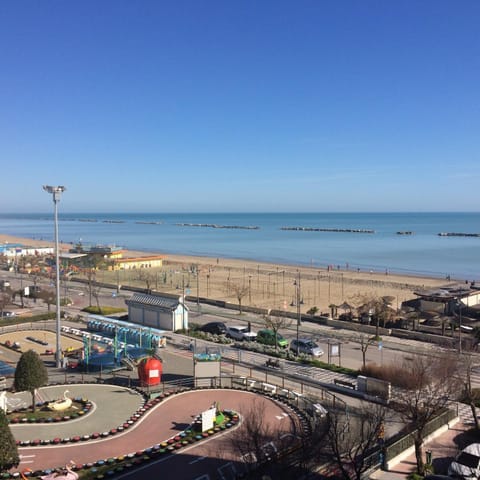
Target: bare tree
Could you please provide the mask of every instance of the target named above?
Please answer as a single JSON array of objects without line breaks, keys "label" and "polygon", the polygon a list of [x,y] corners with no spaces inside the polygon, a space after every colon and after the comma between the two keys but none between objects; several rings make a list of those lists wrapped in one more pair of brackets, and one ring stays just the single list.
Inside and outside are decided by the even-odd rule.
[{"label": "bare tree", "polygon": [[12,299],[12,298],[11,294],[7,291],[8,292],[2,292],[0,295],[0,316],[4,316],[3,315],[5,309],[10,303]]},{"label": "bare tree", "polygon": [[239,314],[242,314],[242,299],[249,293],[249,289],[248,286],[231,283],[230,287],[233,291],[239,304]]},{"label": "bare tree", "polygon": [[464,352],[462,356],[461,361],[459,364],[459,371],[460,381],[464,384],[463,396],[462,400],[469,405],[471,410],[475,428],[478,432],[480,429],[480,423],[476,409],[476,403],[478,400],[478,395],[472,384],[472,372],[475,365],[473,355],[469,352]]},{"label": "bare tree", "polygon": [[149,295],[152,291],[152,285],[155,279],[155,278],[152,272],[149,272],[144,270],[140,270],[138,274],[138,280],[145,283],[147,292]]},{"label": "bare tree", "polygon": [[278,334],[281,329],[288,328],[292,324],[292,320],[285,316],[280,316],[270,315],[270,309],[264,317],[264,321],[266,328],[272,330],[274,334],[275,346],[275,350],[279,349],[278,348]]},{"label": "bare tree", "polygon": [[369,459],[378,445],[383,442],[384,426],[386,415],[386,410],[383,406],[369,404],[358,409],[334,410],[329,411],[330,425],[328,433],[328,443],[332,457],[342,476],[345,480],[360,480],[371,465]]},{"label": "bare tree", "polygon": [[425,471],[425,465],[423,459],[423,443],[427,424],[446,408],[452,396],[456,394],[460,385],[456,357],[443,355],[438,357],[416,355],[412,361],[405,361],[402,369],[405,379],[405,388],[399,389],[396,395],[396,401],[391,403],[400,414],[404,421],[409,422],[413,430],[416,461],[418,474],[423,475]]},{"label": "bare tree", "polygon": [[47,289],[40,291],[37,295],[39,296],[37,297],[41,299],[47,304],[47,308],[50,313],[51,305],[52,305],[56,303],[56,294],[54,290],[52,289]]},{"label": "bare tree", "polygon": [[92,301],[93,291],[95,283],[96,277],[96,270],[93,268],[88,268],[86,269],[85,270],[85,274],[87,278],[87,284],[89,295],[89,307],[93,306],[92,305]]},{"label": "bare tree", "polygon": [[257,399],[248,408],[242,409],[241,426],[233,432],[227,441],[239,455],[244,466],[247,476],[241,478],[263,478],[261,474],[270,473],[273,468],[276,473],[274,478],[291,478],[291,476],[282,476],[282,464],[285,469],[291,461],[284,455],[289,451],[298,448],[301,444],[298,438],[299,431],[296,435],[274,428],[268,424],[265,403]]},{"label": "bare tree", "polygon": [[93,285],[92,288],[91,293],[92,295],[95,299],[99,315],[100,314],[102,314],[102,310],[100,304],[100,298],[101,290],[101,286],[97,285]]},{"label": "bare tree", "polygon": [[359,340],[360,348],[362,355],[362,361],[363,369],[367,368],[366,367],[366,357],[367,351],[369,347],[377,342],[377,339],[374,337],[366,335],[362,333],[362,334],[359,335]]},{"label": "bare tree", "polygon": [[247,472],[257,471],[261,465],[269,461],[269,451],[268,446],[274,436],[272,429],[266,422],[265,408],[265,404],[260,401],[255,400],[253,404],[249,409],[245,410],[242,416],[242,423],[241,428],[237,429],[232,435],[230,440],[231,444],[240,456]]}]

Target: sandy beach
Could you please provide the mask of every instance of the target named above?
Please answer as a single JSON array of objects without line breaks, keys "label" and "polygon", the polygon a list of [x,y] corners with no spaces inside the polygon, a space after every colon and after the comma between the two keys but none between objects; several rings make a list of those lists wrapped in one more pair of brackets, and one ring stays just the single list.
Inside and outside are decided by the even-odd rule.
[{"label": "sandy beach", "polygon": [[[297,311],[296,298],[300,297],[300,306],[302,314],[314,307],[325,313],[329,312],[329,305],[340,305],[345,302],[351,305],[358,305],[359,297],[372,296],[378,297],[389,296],[396,298],[392,303],[393,308],[399,308],[402,302],[415,297],[414,291],[423,288],[436,287],[450,283],[443,279],[392,274],[387,271],[382,273],[349,269],[347,265],[334,265],[324,268],[257,262],[238,259],[215,258],[165,254],[158,252],[164,259],[162,268],[141,269],[112,272],[97,272],[97,280],[123,285],[130,284],[159,291],[180,294],[184,291],[190,297],[205,297],[238,304],[238,295],[242,296],[242,305],[248,305],[257,307]],[[52,246],[51,242],[0,234],[0,242],[5,243],[19,243],[26,246]],[[152,256],[152,252],[126,251],[124,257]],[[67,252],[72,247],[68,244],[61,244],[60,251]],[[199,271],[198,277],[194,272]]]}]

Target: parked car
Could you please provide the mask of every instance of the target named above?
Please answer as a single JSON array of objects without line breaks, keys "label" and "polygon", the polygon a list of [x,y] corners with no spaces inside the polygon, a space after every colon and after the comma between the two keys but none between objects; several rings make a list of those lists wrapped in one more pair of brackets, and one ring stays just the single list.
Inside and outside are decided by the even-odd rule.
[{"label": "parked car", "polygon": [[[257,335],[256,340],[260,343],[267,345],[275,346],[275,334],[273,330],[263,329],[258,332]],[[281,334],[277,333],[277,345],[282,348],[288,348],[288,340],[284,338]]]},{"label": "parked car", "polygon": [[11,318],[16,316],[16,313],[12,311],[5,311],[1,312],[1,317],[7,318]]},{"label": "parked car", "polygon": [[214,334],[225,334],[227,330],[227,329],[226,325],[222,322],[211,322],[206,324],[201,327],[200,328],[201,331]]},{"label": "parked car", "polygon": [[248,326],[227,326],[226,335],[231,338],[237,340],[241,341],[245,340],[249,341],[253,340],[257,337],[257,333],[250,330]]},{"label": "parked car", "polygon": [[323,356],[324,352],[321,347],[318,346],[313,340],[309,339],[293,339],[290,343],[290,349],[293,353],[312,355],[310,356],[318,357]]},{"label": "parked car", "polygon": [[457,478],[461,478],[467,480],[477,480],[480,476],[480,443],[472,443],[461,451],[450,465],[448,469],[448,475]]}]

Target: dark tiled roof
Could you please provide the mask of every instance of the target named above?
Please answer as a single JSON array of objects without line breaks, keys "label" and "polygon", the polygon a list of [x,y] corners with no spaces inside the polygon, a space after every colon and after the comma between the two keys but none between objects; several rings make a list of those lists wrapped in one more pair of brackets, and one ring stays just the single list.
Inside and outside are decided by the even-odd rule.
[{"label": "dark tiled roof", "polygon": [[414,291],[414,294],[423,298],[433,298],[441,300],[450,300],[458,298],[463,298],[467,297],[471,295],[478,294],[478,292],[474,287],[472,290],[471,286],[462,284],[458,284],[454,285],[449,285],[441,287],[429,289]]},{"label": "dark tiled roof", "polygon": [[178,307],[179,303],[179,299],[175,299],[173,298],[156,295],[140,293],[135,293],[131,298],[126,300],[127,305],[144,305],[155,306],[167,310],[174,310]]}]

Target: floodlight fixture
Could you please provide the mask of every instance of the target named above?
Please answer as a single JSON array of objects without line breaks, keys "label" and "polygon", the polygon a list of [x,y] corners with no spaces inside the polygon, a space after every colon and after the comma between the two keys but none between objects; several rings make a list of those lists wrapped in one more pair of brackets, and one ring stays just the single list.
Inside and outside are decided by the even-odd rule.
[{"label": "floodlight fixture", "polygon": [[56,281],[56,350],[55,354],[56,360],[56,367],[59,368],[62,366],[61,336],[60,313],[60,278],[59,251],[58,228],[58,203],[60,200],[61,194],[67,189],[63,186],[54,186],[44,185],[43,188],[46,192],[52,194],[54,205],[54,224],[55,246],[55,259]]}]

